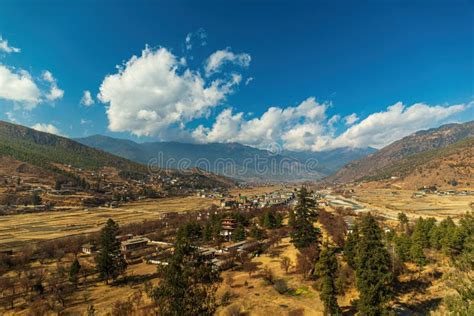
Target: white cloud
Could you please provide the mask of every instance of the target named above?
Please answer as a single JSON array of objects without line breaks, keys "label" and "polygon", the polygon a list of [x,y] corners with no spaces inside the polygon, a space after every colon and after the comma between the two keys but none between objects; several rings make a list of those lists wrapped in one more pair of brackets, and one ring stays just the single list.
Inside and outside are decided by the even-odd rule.
[{"label": "white cloud", "polygon": [[250,77],[246,79],[245,83],[246,87],[248,84],[251,84],[249,83],[255,79],[252,77]]},{"label": "white cloud", "polygon": [[21,51],[20,49],[9,45],[7,40],[2,38],[2,36],[0,36],[0,52],[11,53],[18,53]]},{"label": "white cloud", "polygon": [[[178,58],[165,48],[153,49],[146,47],[142,52],[141,56],[134,56],[123,65],[118,67],[118,72],[105,77],[101,85],[98,97],[101,102],[108,103],[107,114],[109,121],[109,131],[128,131],[138,136],[158,136],[163,139],[173,129],[183,129],[185,124],[192,120],[209,115],[209,110],[225,101],[227,95],[233,92],[233,88],[240,83],[242,77],[238,74],[233,74],[226,79],[216,79],[210,82],[206,82],[199,73],[185,68],[180,62]],[[173,132],[174,136],[178,135]]]},{"label": "white cloud", "polygon": [[52,101],[63,98],[64,92],[64,91],[57,86],[57,81],[54,77],[51,72],[46,70],[47,71],[43,71],[42,76],[43,80],[44,80],[50,84],[50,90],[49,92],[45,94],[46,99],[50,101]]},{"label": "white cloud", "polygon": [[81,104],[87,107],[93,105],[95,103],[93,98],[92,97],[91,92],[89,90],[85,90],[83,93],[83,95],[80,101],[80,105]]},{"label": "white cloud", "polygon": [[359,117],[354,113],[353,113],[349,115],[344,117],[345,123],[345,125],[349,126],[352,125],[359,120]]},{"label": "white cloud", "polygon": [[81,119],[80,122],[81,125],[91,124],[93,122],[91,120]]},{"label": "white cloud", "polygon": [[206,46],[207,44],[207,34],[206,32],[202,27],[195,32],[188,33],[185,39],[185,44],[186,50],[190,51],[193,47],[194,41],[198,41],[199,45],[202,46]]},{"label": "white cloud", "polygon": [[61,136],[64,136],[60,131],[58,128],[51,124],[39,123],[38,123],[30,127],[38,131],[44,132]]},{"label": "white cloud", "polygon": [[463,104],[448,106],[442,106],[440,105],[432,106],[422,103],[417,103],[407,107],[399,102],[389,107],[384,111],[374,113],[370,115],[357,124],[352,126],[336,138],[329,140],[325,147],[335,148],[344,146],[359,147],[372,146],[370,147],[380,148],[391,143],[396,140],[420,130],[435,127],[445,122],[450,117],[467,109],[469,105]]},{"label": "white cloud", "polygon": [[0,98],[11,101],[22,103],[26,109],[33,109],[41,100],[41,92],[40,90],[28,72],[24,70],[18,70],[12,69],[0,64]]},{"label": "white cloud", "polygon": [[243,67],[249,67],[251,60],[251,56],[246,53],[236,54],[232,52],[228,47],[224,50],[219,50],[210,55],[206,62],[205,67],[205,72],[207,77],[215,73],[219,72],[222,66],[227,63],[231,63]]},{"label": "white cloud", "polygon": [[193,138],[199,142],[239,142],[247,145],[264,148],[275,142],[290,150],[306,150],[317,151],[342,147],[365,147],[370,146],[378,148],[388,145],[392,142],[419,130],[434,127],[447,122],[450,117],[467,109],[470,105],[432,106],[420,103],[407,107],[400,103],[391,106],[385,111],[372,114],[357,124],[353,125],[336,137],[333,126],[340,118],[339,114],[328,118],[326,114],[329,103],[319,103],[313,98],[309,98],[297,106],[284,108],[271,107],[260,117],[246,120],[243,112],[233,114],[231,109],[224,110],[217,116],[214,124],[209,129],[200,124],[192,133]]},{"label": "white cloud", "polygon": [[313,98],[309,98],[297,106],[284,108],[275,107],[271,107],[259,117],[248,120],[244,119],[244,113],[232,114],[232,109],[227,109],[221,112],[217,117],[215,122],[211,128],[206,128],[201,125],[193,131],[192,135],[197,141],[204,142],[239,142],[247,145],[265,148],[275,142],[282,143],[286,149],[308,149],[296,138],[301,135],[306,143],[310,138],[317,137],[324,129],[321,123],[327,117],[325,113],[329,103],[319,103]]}]

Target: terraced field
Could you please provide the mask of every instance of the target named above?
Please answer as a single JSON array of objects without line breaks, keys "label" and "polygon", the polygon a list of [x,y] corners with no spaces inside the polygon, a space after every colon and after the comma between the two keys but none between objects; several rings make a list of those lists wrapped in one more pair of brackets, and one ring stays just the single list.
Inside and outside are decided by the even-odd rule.
[{"label": "terraced field", "polygon": [[194,211],[207,208],[217,201],[195,197],[180,197],[178,198],[168,198],[164,199],[143,201],[131,203],[118,208],[95,208],[85,209],[79,208],[70,210],[66,212],[49,212],[2,216],[0,218],[0,249],[8,249],[18,247],[30,242],[34,242],[79,234],[89,233],[97,231],[101,228],[108,218],[112,218],[121,224],[139,222],[148,219],[156,219],[164,212],[175,212]]}]

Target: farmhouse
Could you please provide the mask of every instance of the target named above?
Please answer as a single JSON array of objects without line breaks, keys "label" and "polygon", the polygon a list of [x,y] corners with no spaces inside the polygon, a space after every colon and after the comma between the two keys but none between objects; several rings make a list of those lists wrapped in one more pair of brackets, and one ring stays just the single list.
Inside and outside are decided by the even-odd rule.
[{"label": "farmhouse", "polygon": [[143,237],[137,237],[130,239],[126,240],[121,243],[121,250],[125,252],[140,249],[146,247],[149,241],[147,238]]},{"label": "farmhouse", "polygon": [[91,244],[83,244],[81,248],[83,253],[88,254],[92,254],[96,252],[97,251],[97,247],[95,245]]}]

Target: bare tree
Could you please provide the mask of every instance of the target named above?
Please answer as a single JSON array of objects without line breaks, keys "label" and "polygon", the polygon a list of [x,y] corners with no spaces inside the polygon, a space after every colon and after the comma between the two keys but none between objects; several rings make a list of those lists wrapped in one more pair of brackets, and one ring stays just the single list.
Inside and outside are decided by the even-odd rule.
[{"label": "bare tree", "polygon": [[292,265],[292,262],[290,258],[286,256],[283,256],[280,261],[280,265],[282,269],[283,270],[284,270],[287,275],[288,273],[288,272]]}]

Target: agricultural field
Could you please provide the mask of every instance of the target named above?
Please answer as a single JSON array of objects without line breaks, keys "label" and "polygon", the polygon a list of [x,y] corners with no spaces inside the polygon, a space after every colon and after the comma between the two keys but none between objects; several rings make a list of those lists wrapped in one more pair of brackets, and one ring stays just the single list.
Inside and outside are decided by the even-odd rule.
[{"label": "agricultural field", "polygon": [[91,208],[87,209],[81,208],[72,209],[67,211],[47,212],[25,214],[9,215],[0,217],[0,249],[9,249],[19,247],[28,243],[87,233],[96,232],[101,228],[108,218],[112,218],[120,224],[125,224],[134,222],[138,222],[149,219],[156,219],[161,213],[168,212],[177,212],[194,211],[207,208],[218,201],[217,200],[192,197],[178,197],[150,200],[146,200],[129,203],[117,208]]},{"label": "agricultural field", "polygon": [[372,189],[362,189],[356,188],[355,193],[354,200],[365,207],[367,211],[380,214],[390,218],[396,219],[399,212],[405,212],[409,218],[426,217],[434,217],[439,220],[449,216],[455,219],[458,218],[467,212],[473,211],[474,196],[470,195],[445,195],[427,194],[423,196],[413,196],[416,191],[408,190]]}]

